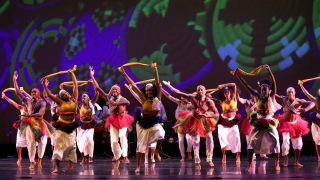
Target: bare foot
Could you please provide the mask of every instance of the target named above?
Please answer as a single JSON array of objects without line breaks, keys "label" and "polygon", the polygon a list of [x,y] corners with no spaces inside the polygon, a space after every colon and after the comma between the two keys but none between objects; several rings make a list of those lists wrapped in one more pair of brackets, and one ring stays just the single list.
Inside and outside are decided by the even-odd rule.
[{"label": "bare foot", "polygon": [[245,171],[250,172],[252,167],[251,163],[246,169]]},{"label": "bare foot", "polygon": [[185,162],[185,157],[181,157],[183,158],[179,161],[181,162]]},{"label": "bare foot", "polygon": [[276,171],[280,171],[280,167],[279,162],[277,162],[275,163]]},{"label": "bare foot", "polygon": [[59,171],[58,167],[57,166],[54,170],[54,171],[51,172],[53,173],[58,173]]},{"label": "bare foot", "polygon": [[82,160],[83,161],[79,164],[84,164],[87,160],[85,156]]},{"label": "bare foot", "polygon": [[200,163],[195,163],[195,168],[197,169],[201,169],[201,167]]},{"label": "bare foot", "polygon": [[120,164],[120,160],[116,160],[116,165],[115,163],[114,169],[118,169]]},{"label": "bare foot", "polygon": [[68,169],[71,170],[73,169],[73,166],[71,161],[69,161],[68,164]]},{"label": "bare foot", "polygon": [[137,167],[135,171],[135,173],[139,173],[140,172],[140,168]]},{"label": "bare foot", "polygon": [[155,163],[155,159],[153,158],[151,158],[151,162],[154,163]]},{"label": "bare foot", "polygon": [[92,163],[93,162],[93,158],[89,156],[89,163]]},{"label": "bare foot", "polygon": [[43,166],[39,163],[38,162],[37,168],[41,169],[42,167]]},{"label": "bare foot", "polygon": [[303,165],[298,162],[296,162],[295,161],[294,166],[300,167],[303,167]]},{"label": "bare foot", "polygon": [[215,164],[211,161],[208,162],[210,167],[213,167],[214,165]]},{"label": "bare foot", "polygon": [[126,163],[130,163],[129,159],[127,158],[129,157],[124,157],[124,162]]},{"label": "bare foot", "polygon": [[154,153],[158,160],[161,161],[161,158],[158,150],[157,151],[156,149]]},{"label": "bare foot", "polygon": [[35,168],[35,164],[36,163],[32,162],[31,161],[29,169],[34,169]]},{"label": "bare foot", "polygon": [[270,157],[266,156],[263,156],[264,159],[268,159]]},{"label": "bare foot", "polygon": [[18,158],[17,164],[20,165],[21,163],[22,157]]},{"label": "bare foot", "polygon": [[144,160],[146,161],[143,163],[148,164],[148,160]]},{"label": "bare foot", "polygon": [[285,156],[283,166],[286,166],[284,167],[288,166],[288,156]]},{"label": "bare foot", "polygon": [[188,152],[188,159],[192,159],[192,155],[191,152]]},{"label": "bare foot", "polygon": [[222,164],[226,164],[226,157],[227,156],[223,155]]}]

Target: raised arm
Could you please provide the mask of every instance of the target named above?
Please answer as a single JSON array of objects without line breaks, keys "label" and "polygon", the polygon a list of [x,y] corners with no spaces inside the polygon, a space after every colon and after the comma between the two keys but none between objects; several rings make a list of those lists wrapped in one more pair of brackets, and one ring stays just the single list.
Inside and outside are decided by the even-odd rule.
[{"label": "raised arm", "polygon": [[19,110],[23,109],[22,108],[21,106],[11,99],[7,97],[4,93],[2,93],[2,97],[4,97],[7,101],[8,102],[14,106]]},{"label": "raised arm", "polygon": [[178,90],[172,86],[171,87],[170,81],[163,81],[164,84],[170,88],[172,92],[173,92],[179,96],[185,98],[190,99],[190,97],[195,97],[196,95],[191,94],[187,94],[182,92]]},{"label": "raised arm", "polygon": [[250,86],[238,73],[238,67],[235,71],[235,75],[237,76],[240,81],[249,92],[251,94],[256,96],[257,94],[256,93]]},{"label": "raised arm", "polygon": [[94,77],[94,72],[96,71],[93,70],[93,66],[89,66],[90,72],[90,76],[92,80],[93,86],[97,88],[98,86],[99,88],[99,85]]},{"label": "raised arm", "polygon": [[26,92],[27,91],[21,90],[20,89],[21,93],[22,93],[27,97],[30,99],[32,99],[31,95]]},{"label": "raised arm", "polygon": [[157,92],[157,96],[160,101],[161,101],[161,90],[159,77],[157,67],[153,65],[153,62],[151,62],[151,66],[154,70],[155,78],[155,83]]},{"label": "raised arm", "polygon": [[[43,96],[46,101],[50,104],[52,104],[52,101],[48,96],[47,92],[44,90],[43,92]],[[48,79],[47,81],[45,81],[46,85],[47,87],[49,83]]]},{"label": "raised arm", "polygon": [[44,92],[46,92],[47,96],[50,98],[59,105],[62,103],[62,100],[51,93],[51,92],[48,88],[47,86],[48,82],[46,81],[49,81],[45,78],[42,78],[41,81],[40,81],[44,88]]},{"label": "raised arm", "polygon": [[133,90],[131,85],[129,85],[128,88],[129,90],[136,99],[142,104],[142,100],[140,98]]},{"label": "raised arm", "polygon": [[271,97],[274,98],[275,98],[276,93],[277,89],[276,86],[276,82],[273,74],[269,66],[270,65],[265,65],[265,69],[267,70],[269,74],[269,78],[271,79],[272,83],[271,90],[272,90],[270,94]]},{"label": "raised arm", "polygon": [[68,70],[68,73],[71,75],[74,87],[73,85],[73,95],[72,95],[74,99],[75,103],[78,99],[78,95],[79,97],[78,92],[78,85],[76,77],[73,71],[72,70]]},{"label": "raised arm", "polygon": [[15,71],[13,77],[13,81],[16,95],[18,96],[21,101],[22,101],[25,96],[21,93],[20,89],[17,83],[18,75],[17,71]]},{"label": "raised arm", "polygon": [[122,72],[129,84],[130,85],[131,85],[133,90],[143,102],[144,100],[145,102],[146,98],[140,90],[136,85],[132,79],[127,75],[123,67],[121,67],[120,66],[119,71]]},{"label": "raised arm", "polygon": [[300,81],[300,84],[299,84],[301,88],[304,93],[312,102],[317,103],[317,101],[315,97],[313,96],[304,88],[303,83],[304,82]]},{"label": "raised arm", "polygon": [[162,93],[169,99],[174,102],[179,106],[180,106],[180,102],[179,104],[180,100],[179,99],[172,96],[166,91],[162,88],[161,89]]},{"label": "raised arm", "polygon": [[95,87],[95,94],[93,99],[91,103],[92,103],[93,107],[94,106],[96,102],[97,102],[99,97],[99,93]]}]

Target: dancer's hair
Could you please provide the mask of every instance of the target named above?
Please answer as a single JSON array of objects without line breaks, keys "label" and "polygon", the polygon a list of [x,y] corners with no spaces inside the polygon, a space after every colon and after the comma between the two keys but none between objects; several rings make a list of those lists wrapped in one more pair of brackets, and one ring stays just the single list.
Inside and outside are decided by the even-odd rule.
[{"label": "dancer's hair", "polygon": [[271,87],[272,85],[272,81],[269,80],[271,79],[265,78],[262,79],[258,81],[259,85],[260,86],[264,84],[265,84]]},{"label": "dancer's hair", "polygon": [[230,97],[233,98],[234,90],[234,88],[229,86],[230,87],[224,87],[218,91],[218,98],[220,101],[224,101],[226,99],[224,95],[224,91],[227,90],[231,91],[230,92]]},{"label": "dancer's hair", "polygon": [[152,85],[153,93],[153,97],[157,97],[158,92],[157,91],[156,85],[154,84],[149,83],[147,84],[142,88],[140,89],[143,94],[147,99],[148,97],[146,93],[146,89],[145,91],[146,87],[147,86],[148,86]]}]

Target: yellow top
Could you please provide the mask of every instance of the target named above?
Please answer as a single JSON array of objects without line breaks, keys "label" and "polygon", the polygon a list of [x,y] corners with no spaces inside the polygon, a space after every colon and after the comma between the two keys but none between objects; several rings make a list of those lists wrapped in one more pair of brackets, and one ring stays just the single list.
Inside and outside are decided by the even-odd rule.
[{"label": "yellow top", "polygon": [[90,108],[87,109],[82,106],[84,105],[81,105],[80,113],[80,117],[92,117],[92,109]]},{"label": "yellow top", "polygon": [[76,104],[72,101],[70,102],[72,103],[70,103],[63,101],[63,102],[60,106],[60,113],[63,114],[65,113],[63,112],[67,112],[71,113],[69,112],[74,112],[76,115],[77,111],[77,108]]},{"label": "yellow top", "polygon": [[223,112],[230,111],[228,112],[233,111],[237,111],[238,110],[237,107],[237,102],[233,100],[231,100],[229,104],[228,104],[223,101],[222,104],[222,108]]},{"label": "yellow top", "polygon": [[151,106],[153,105],[153,101],[146,100],[142,105],[143,113],[144,114],[150,114],[151,116],[160,114],[160,110],[158,108]]},{"label": "yellow top", "polygon": [[258,99],[257,104],[257,111],[260,112],[266,112],[269,108],[269,101],[267,101],[264,103],[263,104],[262,99]]},{"label": "yellow top", "polygon": [[24,107],[23,107],[20,112],[22,116],[23,115],[27,115],[28,114],[27,110],[26,112]]}]

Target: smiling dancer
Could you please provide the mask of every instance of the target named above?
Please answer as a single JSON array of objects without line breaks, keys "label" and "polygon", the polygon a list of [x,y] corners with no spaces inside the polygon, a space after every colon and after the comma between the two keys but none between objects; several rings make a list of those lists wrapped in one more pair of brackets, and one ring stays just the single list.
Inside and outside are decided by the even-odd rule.
[{"label": "smiling dancer", "polygon": [[[14,88],[15,88],[15,92],[19,98],[26,106],[28,113],[23,115],[22,121],[21,125],[19,129],[22,133],[26,135],[28,153],[30,161],[30,169],[34,169],[35,165],[35,154],[37,148],[38,156],[38,163],[37,167],[42,168],[41,162],[44,154],[47,142],[47,138],[50,137],[53,132],[52,126],[46,121],[43,118],[44,112],[45,114],[46,103],[40,96],[40,91],[36,88],[32,88],[31,93],[32,99],[27,98],[21,93],[17,83],[18,73],[15,71],[13,78]],[[38,148],[35,147],[38,141]]]},{"label": "smiling dancer", "polygon": [[48,96],[55,102],[56,102],[60,109],[60,115],[58,121],[52,124],[55,128],[54,136],[55,136],[53,153],[52,160],[54,160],[56,166],[53,173],[58,173],[60,166],[60,161],[68,161],[68,169],[73,169],[72,162],[77,163],[76,146],[76,128],[79,127],[79,123],[75,121],[75,116],[77,112],[78,86],[76,77],[71,69],[67,71],[71,76],[73,81],[73,95],[71,96],[67,91],[63,90],[59,90],[59,97],[57,97],[51,93],[46,84],[47,79],[42,77],[41,82]]},{"label": "smiling dancer", "polygon": [[[290,146],[290,140],[291,138],[292,145],[295,152],[295,160],[294,165],[300,167],[304,166],[299,163],[299,159],[301,151],[303,144],[302,140],[302,136],[309,133],[308,122],[302,119],[300,113],[309,111],[311,109],[316,105],[310,101],[307,101],[303,99],[299,99],[295,97],[296,93],[294,87],[289,87],[286,92],[287,92],[287,96],[275,96],[278,102],[282,103],[284,115],[279,117],[279,123],[278,130],[279,134],[282,133],[283,137],[282,151],[282,155],[285,156],[284,166],[288,166],[288,157]],[[308,106],[304,109],[302,109],[301,106]]]},{"label": "smiling dancer", "polygon": [[155,154],[159,161],[161,160],[159,153],[160,147],[162,142],[164,138],[165,132],[163,128],[159,123],[162,121],[160,116],[161,100],[161,91],[158,72],[157,68],[152,62],[149,66],[154,70],[155,78],[155,85],[149,83],[145,85],[145,87],[140,90],[136,85],[132,79],[127,75],[123,68],[123,66],[118,69],[122,72],[130,85],[131,85],[133,89],[138,96],[142,103],[142,111],[140,114],[142,113],[142,117],[140,117],[136,126],[138,142],[137,140],[137,147],[136,151],[137,157],[137,167],[135,172],[140,172],[140,167],[142,155],[151,144],[156,142],[157,143],[156,147]]},{"label": "smiling dancer", "polygon": [[218,121],[218,134],[219,140],[223,155],[222,163],[226,165],[226,150],[230,150],[237,155],[236,163],[240,163],[240,159],[241,145],[239,129],[238,125],[241,115],[237,114],[238,109],[237,108],[237,88],[235,83],[231,83],[227,84],[222,84],[218,86],[219,91],[218,93],[219,101],[214,101],[221,105],[223,112],[220,117]]},{"label": "smiling dancer", "polygon": [[192,104],[192,112],[179,112],[179,119],[181,119],[180,127],[182,127],[183,131],[189,130],[192,137],[192,142],[194,151],[195,167],[197,168],[201,168],[200,163],[199,148],[200,150],[200,137],[206,137],[207,161],[211,167],[214,166],[212,159],[213,146],[212,131],[214,131],[217,121],[218,120],[214,119],[219,117],[218,111],[213,101],[206,96],[206,91],[204,86],[200,85],[197,88],[197,94],[187,94],[180,91],[171,86],[169,82],[163,81],[164,84],[170,88],[173,92],[179,96],[189,100]]},{"label": "smiling dancer", "polygon": [[[275,153],[275,166],[276,170],[280,170],[279,160],[280,152],[279,136],[278,132],[276,128],[279,122],[277,119],[273,118],[274,113],[282,107],[276,102],[275,98],[277,89],[275,79],[268,65],[264,65],[259,67],[256,71],[260,72],[264,68],[268,71],[271,82],[267,79],[260,80],[261,93],[254,91],[249,85],[239,74],[239,69],[237,68],[234,73],[245,87],[251,94],[257,98],[257,111],[253,111],[250,115],[250,123],[253,127],[249,135],[248,157],[249,165],[246,171],[251,171],[252,165],[252,158],[254,152],[261,154],[268,154]],[[241,73],[247,74],[241,70]]]},{"label": "smiling dancer", "polygon": [[[127,133],[128,128],[134,120],[132,116],[128,115],[126,111],[126,106],[130,105],[130,102],[125,98],[120,95],[121,90],[118,85],[113,85],[108,95],[100,88],[93,75],[94,71],[92,67],[88,67],[90,68],[90,74],[94,85],[97,90],[106,101],[109,105],[109,110],[111,114],[107,119],[106,128],[109,129],[111,138],[111,148],[113,153],[116,160],[116,164],[114,168],[118,170],[120,163],[120,157],[123,156],[125,163],[130,163],[130,162],[127,156],[128,146],[128,142],[126,133]],[[121,148],[118,142],[120,137]]]}]

